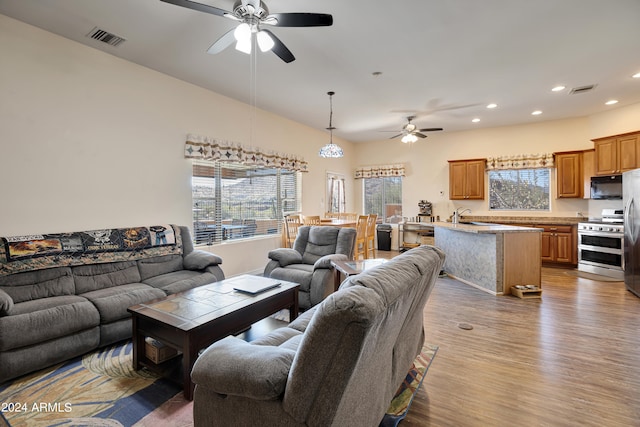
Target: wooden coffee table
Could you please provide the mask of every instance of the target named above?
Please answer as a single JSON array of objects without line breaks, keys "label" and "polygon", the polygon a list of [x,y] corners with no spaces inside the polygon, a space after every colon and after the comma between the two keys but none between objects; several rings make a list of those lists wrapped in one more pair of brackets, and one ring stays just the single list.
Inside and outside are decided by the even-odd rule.
[{"label": "wooden coffee table", "polygon": [[185,399],[193,400],[194,385],[191,381],[190,374],[199,352],[220,339],[247,329],[253,324],[282,309],[289,308],[290,321],[298,316],[298,292],[299,284],[281,280],[278,287],[253,295],[237,291],[233,288],[244,280],[274,280],[255,276],[243,275],[206,285],[145,303],[132,306],[127,310],[132,314],[133,328],[133,363],[136,370],[146,367],[160,373],[176,372],[176,359],[157,364],[145,356],[145,338],[150,337],[183,353],[181,368],[177,379],[182,381]]},{"label": "wooden coffee table", "polygon": [[344,275],[345,279],[349,276],[359,274],[368,269],[385,263],[388,259],[378,258],[373,259],[357,260],[332,260],[331,265],[335,271],[334,291],[337,291],[341,283],[341,275]]}]

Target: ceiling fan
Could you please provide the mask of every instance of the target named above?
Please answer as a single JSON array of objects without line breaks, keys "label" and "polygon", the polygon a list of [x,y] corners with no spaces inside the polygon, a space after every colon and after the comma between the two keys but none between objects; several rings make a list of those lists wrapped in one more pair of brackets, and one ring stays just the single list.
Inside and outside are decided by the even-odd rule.
[{"label": "ceiling fan", "polygon": [[416,125],[412,123],[412,120],[415,119],[415,116],[408,116],[407,119],[408,123],[403,126],[401,133],[400,133],[389,138],[392,139],[402,136],[401,141],[405,143],[411,143],[415,142],[420,138],[425,138],[428,136],[421,132],[443,131],[443,128],[429,128],[417,129]]},{"label": "ceiling fan", "polygon": [[208,53],[217,54],[236,41],[236,49],[248,54],[251,54],[253,33],[255,34],[258,46],[264,52],[271,50],[286,63],[294,61],[295,57],[287,47],[270,30],[262,29],[260,25],[266,25],[284,27],[332,26],[333,22],[332,15],[317,13],[276,13],[270,14],[267,6],[262,0],[236,0],[232,12],[208,5],[188,0],[161,0],[161,1],[194,10],[224,17],[240,23],[236,28],[230,30],[222,36],[208,49]]}]

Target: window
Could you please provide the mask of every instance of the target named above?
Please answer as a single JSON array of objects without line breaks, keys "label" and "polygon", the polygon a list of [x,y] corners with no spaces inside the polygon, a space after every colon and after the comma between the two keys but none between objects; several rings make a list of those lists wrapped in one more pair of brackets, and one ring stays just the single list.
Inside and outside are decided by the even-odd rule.
[{"label": "window", "polygon": [[489,206],[490,210],[537,210],[541,211],[550,209],[550,190],[549,186],[550,168],[536,168],[534,169],[498,170],[489,171]]},{"label": "window", "polygon": [[327,188],[326,192],[327,208],[327,212],[334,213],[345,212],[346,201],[345,192],[345,180],[344,175],[327,172]]},{"label": "window", "polygon": [[402,218],[402,178],[397,176],[392,177],[370,178],[363,178],[364,210],[364,214],[377,214],[379,218],[383,218],[383,222],[399,222]]},{"label": "window", "polygon": [[282,220],[284,213],[300,210],[301,173],[279,169],[254,167],[233,163],[194,161],[192,179],[193,225],[195,244],[214,244],[226,240],[280,233]]}]

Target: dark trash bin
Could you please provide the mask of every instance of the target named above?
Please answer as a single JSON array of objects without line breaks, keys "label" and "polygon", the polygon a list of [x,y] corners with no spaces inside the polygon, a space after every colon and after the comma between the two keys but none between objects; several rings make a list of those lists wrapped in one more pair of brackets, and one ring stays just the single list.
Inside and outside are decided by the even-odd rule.
[{"label": "dark trash bin", "polygon": [[389,224],[379,224],[377,227],[377,250],[391,251],[391,240],[392,226]]}]

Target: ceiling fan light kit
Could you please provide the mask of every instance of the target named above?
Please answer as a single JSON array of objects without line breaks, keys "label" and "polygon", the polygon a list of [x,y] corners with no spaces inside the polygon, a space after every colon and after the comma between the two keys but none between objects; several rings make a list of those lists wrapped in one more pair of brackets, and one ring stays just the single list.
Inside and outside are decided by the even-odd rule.
[{"label": "ceiling fan light kit", "polygon": [[227,18],[240,23],[237,28],[226,33],[210,46],[207,52],[211,54],[219,53],[236,41],[235,49],[251,55],[253,34],[256,34],[257,43],[262,52],[272,51],[281,59],[287,63],[294,61],[295,57],[284,44],[271,31],[262,29],[259,25],[267,25],[279,27],[298,27],[331,26],[334,22],[331,14],[311,13],[280,13],[270,14],[267,5],[260,0],[237,0],[234,5],[233,12],[228,11],[212,6],[188,0],[161,0],[161,1],[186,8]]},{"label": "ceiling fan light kit", "polygon": [[325,158],[339,158],[344,156],[343,150],[337,144],[333,143],[332,136],[332,131],[336,128],[332,126],[332,96],[336,93],[332,91],[326,93],[330,96],[330,114],[329,127],[325,129],[330,130],[330,142],[321,148],[319,152],[319,156]]},{"label": "ceiling fan light kit", "polygon": [[413,143],[417,142],[418,138],[416,135],[409,133],[411,134],[404,135],[401,139],[402,142],[405,143]]},{"label": "ceiling fan light kit", "polygon": [[404,143],[414,143],[418,141],[418,138],[425,138],[428,136],[422,133],[423,132],[443,131],[443,128],[431,128],[417,129],[416,125],[412,123],[412,120],[415,119],[415,116],[407,116],[407,123],[403,127],[401,133],[393,136],[389,139],[393,139],[402,136],[401,141]]}]

